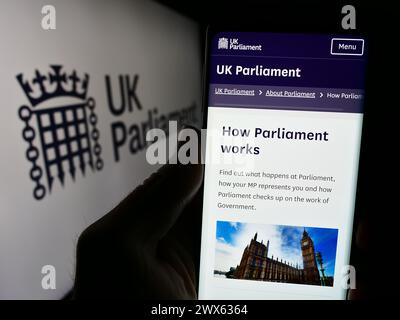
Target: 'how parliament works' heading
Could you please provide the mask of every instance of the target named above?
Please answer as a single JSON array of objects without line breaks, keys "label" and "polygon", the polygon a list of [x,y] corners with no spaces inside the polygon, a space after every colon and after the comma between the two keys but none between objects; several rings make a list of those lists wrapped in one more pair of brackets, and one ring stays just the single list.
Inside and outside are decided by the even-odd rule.
[{"label": "'how parliament works' heading", "polygon": [[[260,128],[255,128],[252,133],[252,129],[242,129],[223,126],[222,129],[222,135],[225,136],[235,137],[248,138],[252,137],[258,139],[260,138],[265,139],[277,139],[292,140],[315,141],[322,141],[324,142],[329,141],[329,133],[326,131],[321,132],[317,131],[305,131],[291,130],[283,127],[279,127],[273,130]],[[260,154],[260,146],[251,146],[248,142],[244,145],[239,146],[237,145],[231,145],[221,144],[221,153],[244,154],[252,154],[256,155]]]}]

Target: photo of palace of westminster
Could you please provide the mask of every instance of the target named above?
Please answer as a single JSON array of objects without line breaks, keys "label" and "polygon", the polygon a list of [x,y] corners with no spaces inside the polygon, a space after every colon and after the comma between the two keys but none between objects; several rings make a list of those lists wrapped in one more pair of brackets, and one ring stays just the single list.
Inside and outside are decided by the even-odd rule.
[{"label": "photo of palace of westminster", "polygon": [[[240,263],[235,269],[231,268],[231,271],[225,275],[229,278],[255,280],[264,281],[314,285],[329,286],[333,286],[333,277],[325,277],[322,262],[321,253],[315,253],[313,241],[305,229],[300,243],[301,247],[303,262],[302,270],[298,265],[294,265],[284,261],[268,257],[269,243],[269,239],[266,245],[262,242],[257,242],[257,232],[254,237],[244,250]],[[321,276],[316,262],[320,262]]]}]

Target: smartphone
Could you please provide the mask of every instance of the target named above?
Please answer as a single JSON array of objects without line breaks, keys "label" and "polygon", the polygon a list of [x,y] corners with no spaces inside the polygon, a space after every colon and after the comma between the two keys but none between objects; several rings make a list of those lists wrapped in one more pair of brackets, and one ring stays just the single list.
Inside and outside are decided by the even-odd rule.
[{"label": "smartphone", "polygon": [[349,285],[354,279],[354,270],[349,264],[356,194],[365,94],[365,82],[367,58],[367,38],[360,36],[333,34],[274,32],[228,28],[210,28],[207,35],[204,125],[206,129],[205,172],[199,286],[199,299],[344,299]]}]

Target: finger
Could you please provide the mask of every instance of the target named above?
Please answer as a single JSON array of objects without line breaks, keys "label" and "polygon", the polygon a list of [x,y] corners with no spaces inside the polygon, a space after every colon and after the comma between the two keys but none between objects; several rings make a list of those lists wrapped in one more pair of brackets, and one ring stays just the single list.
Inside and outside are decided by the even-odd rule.
[{"label": "finger", "polygon": [[157,239],[164,237],[174,224],[184,209],[193,198],[201,186],[203,174],[203,170],[201,165],[172,165],[162,179],[156,182],[153,188],[149,192],[147,197],[150,204],[148,210],[143,210],[146,214],[142,220],[143,231],[153,235]]},{"label": "finger", "polygon": [[201,233],[202,215],[202,205],[203,197],[202,186],[188,205],[187,205],[172,229],[169,231],[168,236],[173,236],[183,247],[191,256],[191,258],[194,262],[197,269],[199,264],[200,250]]},{"label": "finger", "polygon": [[170,274],[171,279],[179,280],[183,285],[185,294],[181,296],[181,298],[190,299],[196,298],[196,284],[195,267],[192,259],[186,250],[182,248],[182,244],[171,237],[168,236],[159,242],[157,258],[159,263],[166,264],[173,274]]}]

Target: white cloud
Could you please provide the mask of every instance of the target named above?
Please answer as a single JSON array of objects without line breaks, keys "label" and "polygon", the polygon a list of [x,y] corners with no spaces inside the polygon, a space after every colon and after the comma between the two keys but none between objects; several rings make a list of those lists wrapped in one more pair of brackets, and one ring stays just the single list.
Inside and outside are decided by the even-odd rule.
[{"label": "white cloud", "polygon": [[218,239],[217,240],[223,243],[227,243],[227,241],[222,237],[218,237]]},{"label": "white cloud", "polygon": [[238,249],[225,241],[225,239],[218,238],[216,242],[215,269],[221,271],[229,271],[230,267],[235,267],[240,262],[241,254],[238,254]]},{"label": "white cloud", "polygon": [[238,228],[238,223],[236,222],[229,222],[230,226],[237,230]]}]

